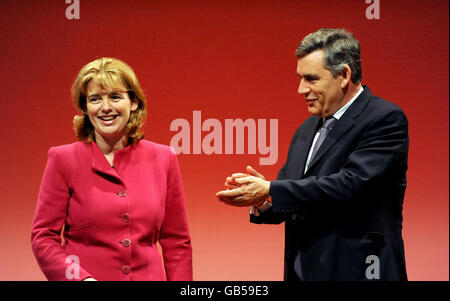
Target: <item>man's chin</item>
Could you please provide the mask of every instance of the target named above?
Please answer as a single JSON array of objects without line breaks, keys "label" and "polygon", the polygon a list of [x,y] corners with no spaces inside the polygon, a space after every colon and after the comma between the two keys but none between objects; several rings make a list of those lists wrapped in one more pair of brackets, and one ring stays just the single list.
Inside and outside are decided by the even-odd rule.
[{"label": "man's chin", "polygon": [[313,107],[308,107],[308,112],[312,115],[316,115],[317,117],[321,117],[322,113],[321,111]]}]

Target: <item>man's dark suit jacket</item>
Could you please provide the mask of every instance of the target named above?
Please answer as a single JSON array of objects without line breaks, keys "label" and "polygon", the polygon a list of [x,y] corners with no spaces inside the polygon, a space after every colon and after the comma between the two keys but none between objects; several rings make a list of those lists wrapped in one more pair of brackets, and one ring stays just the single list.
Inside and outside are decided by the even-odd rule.
[{"label": "man's dark suit jacket", "polygon": [[[277,224],[285,221],[285,270],[284,277],[286,281],[307,280],[370,280],[378,274],[380,280],[407,280],[402,232],[402,210],[405,191],[409,137],[407,118],[401,109],[395,105],[372,94],[366,85],[364,90],[331,129],[305,174],[304,170],[309,150],[319,125],[320,117],[310,116],[296,131],[291,142],[286,163],[279,172],[277,180],[271,181],[270,192],[273,207],[259,216],[250,215],[251,222]],[[375,255],[379,260],[379,270],[372,264],[377,264],[370,255]]]}]

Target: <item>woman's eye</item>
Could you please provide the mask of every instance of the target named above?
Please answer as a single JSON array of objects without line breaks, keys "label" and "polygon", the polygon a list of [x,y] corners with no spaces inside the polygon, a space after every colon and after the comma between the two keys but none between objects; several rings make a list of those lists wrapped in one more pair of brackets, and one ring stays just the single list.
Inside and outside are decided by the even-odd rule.
[{"label": "woman's eye", "polygon": [[99,99],[94,97],[92,98],[90,98],[89,101],[91,103],[95,103],[99,102]]}]

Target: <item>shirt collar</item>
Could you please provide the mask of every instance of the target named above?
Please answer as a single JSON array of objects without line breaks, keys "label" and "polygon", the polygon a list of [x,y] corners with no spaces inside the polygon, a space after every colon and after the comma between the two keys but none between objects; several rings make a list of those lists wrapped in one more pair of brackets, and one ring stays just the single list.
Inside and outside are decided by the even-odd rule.
[{"label": "shirt collar", "polygon": [[334,112],[333,117],[337,120],[339,120],[345,112],[356,99],[364,90],[362,86],[360,88],[353,98],[342,107],[335,113]]}]

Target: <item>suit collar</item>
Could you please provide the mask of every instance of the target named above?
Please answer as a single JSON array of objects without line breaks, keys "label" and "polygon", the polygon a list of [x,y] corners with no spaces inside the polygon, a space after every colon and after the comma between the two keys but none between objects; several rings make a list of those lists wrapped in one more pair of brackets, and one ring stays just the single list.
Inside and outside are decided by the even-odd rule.
[{"label": "suit collar", "polygon": [[111,176],[118,179],[118,180],[122,181],[121,176],[117,172],[120,160],[119,159],[124,155],[130,152],[132,145],[127,146],[123,149],[114,152],[115,162],[115,168],[112,168],[105,156],[96,143],[93,140],[90,144],[92,152],[92,168],[97,171],[104,174]]},{"label": "suit collar", "polygon": [[[345,112],[340,119],[335,122],[326,137],[315,156],[310,164],[310,166],[305,174],[306,176],[312,168],[327,152],[340,138],[356,124],[356,120],[366,106],[370,98],[373,96],[370,90],[367,86],[363,86],[364,90],[355,100]],[[304,157],[303,168],[301,171],[303,172],[306,163],[306,159],[308,155],[309,151],[309,146],[305,156]],[[312,137],[314,137],[316,131],[313,130]],[[312,140],[309,145],[311,147]]]},{"label": "suit collar", "polygon": [[363,86],[362,88],[361,86],[360,88],[354,96],[343,106],[335,113],[334,112],[333,117],[338,121],[345,112],[353,103],[364,90]]},{"label": "suit collar", "polygon": [[346,111],[343,115],[342,118],[347,119],[356,119],[361,113],[365,108],[370,99],[374,96],[373,95],[370,90],[368,86],[364,85],[363,84],[364,91],[357,97],[353,103]]}]

